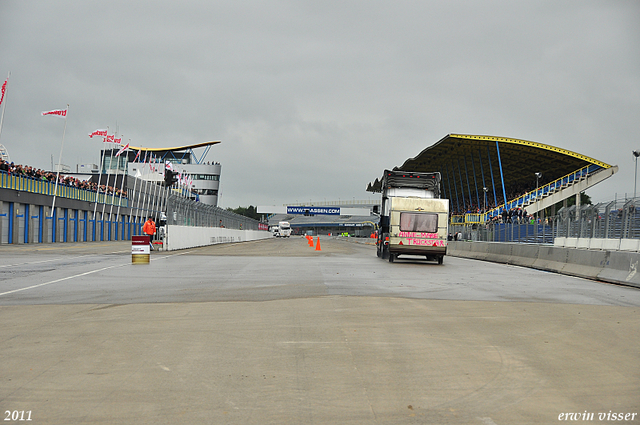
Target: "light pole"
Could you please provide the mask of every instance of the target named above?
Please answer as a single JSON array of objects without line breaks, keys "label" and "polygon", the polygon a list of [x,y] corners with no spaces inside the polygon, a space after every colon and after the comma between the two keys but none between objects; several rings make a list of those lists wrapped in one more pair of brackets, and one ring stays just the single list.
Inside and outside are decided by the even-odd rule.
[{"label": "light pole", "polygon": [[637,166],[638,158],[640,155],[640,150],[636,150],[632,151],[633,156],[634,154],[635,160],[635,167],[634,186],[634,198],[636,197],[637,177]]},{"label": "light pole", "polygon": [[[539,179],[542,177],[542,173],[538,172],[535,173],[536,179],[536,202],[538,202],[538,197],[539,183]],[[538,211],[537,209],[535,215],[536,213],[535,219],[536,217],[536,222],[537,224],[538,215]]]},{"label": "light pole", "polygon": [[483,187],[484,195],[484,207],[485,205],[484,211],[486,215],[487,212],[487,195],[488,189],[487,187]]}]

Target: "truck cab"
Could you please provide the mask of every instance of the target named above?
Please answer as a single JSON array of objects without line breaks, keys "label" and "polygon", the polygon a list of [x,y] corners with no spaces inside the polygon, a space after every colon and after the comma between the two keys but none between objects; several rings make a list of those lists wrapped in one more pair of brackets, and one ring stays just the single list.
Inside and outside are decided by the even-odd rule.
[{"label": "truck cab", "polygon": [[280,221],[274,231],[274,236],[279,237],[287,237],[287,238],[291,236],[291,228],[290,223],[285,221]]},{"label": "truck cab", "polygon": [[427,259],[442,264],[447,248],[449,209],[449,200],[440,198],[440,173],[430,173],[408,172],[400,170],[385,170],[381,183],[382,201],[380,216],[380,226],[377,243],[377,256],[393,262],[401,255],[416,255],[423,256]]}]

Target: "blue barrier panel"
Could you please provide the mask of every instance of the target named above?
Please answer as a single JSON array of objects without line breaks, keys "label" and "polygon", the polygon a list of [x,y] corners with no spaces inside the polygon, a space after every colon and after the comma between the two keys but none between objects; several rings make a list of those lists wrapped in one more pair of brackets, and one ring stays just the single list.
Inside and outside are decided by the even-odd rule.
[{"label": "blue barrier panel", "polygon": [[25,208],[24,215],[25,219],[24,232],[24,243],[26,244],[30,242],[29,239],[29,224],[30,220],[29,209],[29,204],[25,204]]},{"label": "blue barrier panel", "polygon": [[68,208],[66,208],[64,209],[63,222],[63,242],[67,242],[68,228]]},{"label": "blue barrier panel", "polygon": [[13,218],[14,212],[13,214],[14,205],[11,201],[8,204],[8,243],[11,244],[13,243]]},{"label": "blue barrier panel", "polygon": [[38,243],[42,243],[43,241],[44,221],[44,206],[40,206],[39,208],[38,221]]}]

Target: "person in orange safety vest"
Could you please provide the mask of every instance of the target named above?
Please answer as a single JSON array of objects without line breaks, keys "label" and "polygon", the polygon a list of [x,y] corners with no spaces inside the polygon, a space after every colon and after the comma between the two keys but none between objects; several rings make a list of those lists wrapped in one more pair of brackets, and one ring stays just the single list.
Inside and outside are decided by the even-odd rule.
[{"label": "person in orange safety vest", "polygon": [[152,242],[153,236],[155,235],[156,231],[156,227],[154,222],[152,218],[150,216],[147,221],[144,224],[142,229],[144,233],[150,237],[150,244],[151,250],[154,250]]}]

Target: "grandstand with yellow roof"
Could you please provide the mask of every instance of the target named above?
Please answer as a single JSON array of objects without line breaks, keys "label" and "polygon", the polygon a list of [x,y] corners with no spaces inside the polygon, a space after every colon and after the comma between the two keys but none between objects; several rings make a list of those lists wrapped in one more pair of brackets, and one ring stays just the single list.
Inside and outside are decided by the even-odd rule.
[{"label": "grandstand with yellow roof", "polygon": [[[449,134],[436,143],[393,169],[421,172],[441,172],[443,196],[451,200],[452,221],[463,223],[484,223],[501,214],[506,210],[520,208],[531,214],[540,212],[572,197],[576,197],[578,204],[580,193],[618,172],[618,167],[576,152],[546,144],[525,140],[494,136],[478,135]],[[381,181],[377,179],[368,185],[367,191],[379,192]]]}]

